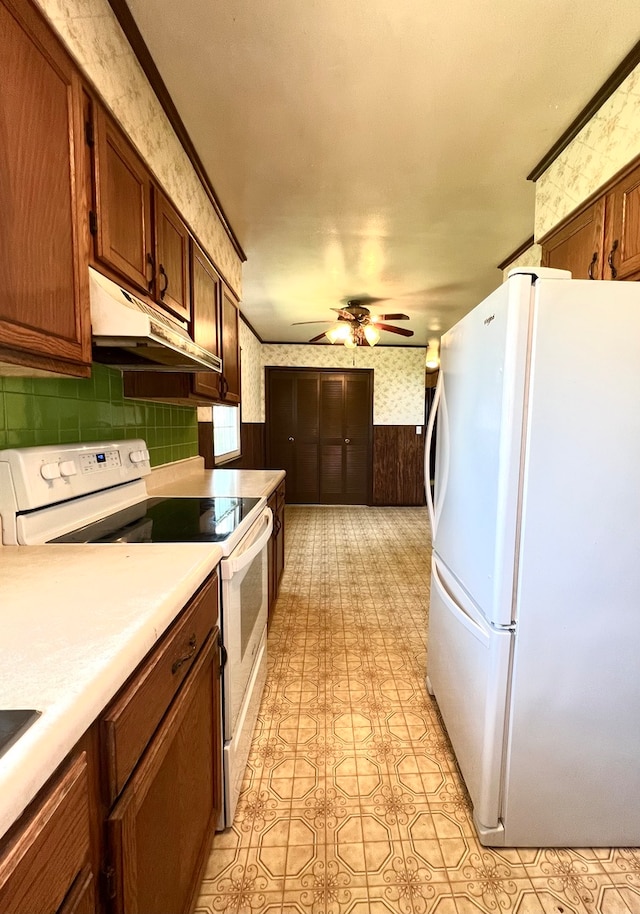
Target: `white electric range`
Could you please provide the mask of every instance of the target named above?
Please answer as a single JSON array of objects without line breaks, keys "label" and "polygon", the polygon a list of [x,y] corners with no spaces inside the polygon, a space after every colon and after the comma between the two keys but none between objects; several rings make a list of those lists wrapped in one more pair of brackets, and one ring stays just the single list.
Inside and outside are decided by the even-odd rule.
[{"label": "white electric range", "polygon": [[225,806],[220,828],[232,824],[266,676],[266,631],[268,604],[268,577],[267,550],[274,520],[264,497],[149,497],[144,479],[150,472],[149,452],[143,439],[119,441],[21,448],[0,451],[0,521],[4,545],[25,545],[79,543],[105,544],[118,543],[149,545],[156,543],[201,542],[214,544],[224,553],[220,566],[221,590],[221,626],[223,646],[223,709]]}]

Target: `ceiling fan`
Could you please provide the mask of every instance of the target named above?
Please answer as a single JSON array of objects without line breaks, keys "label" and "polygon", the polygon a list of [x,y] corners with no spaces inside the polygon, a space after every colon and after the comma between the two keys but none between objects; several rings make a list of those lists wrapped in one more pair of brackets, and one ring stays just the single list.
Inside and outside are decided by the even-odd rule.
[{"label": "ceiling fan", "polygon": [[[325,337],[332,343],[341,342],[348,348],[355,348],[359,346],[375,346],[380,338],[380,331],[386,331],[408,337],[413,336],[413,331],[403,328],[392,326],[384,322],[391,320],[410,320],[409,316],[400,313],[377,315],[372,315],[362,299],[349,299],[344,307],[330,309],[338,313],[338,317],[332,320],[320,321],[306,321],[296,322],[292,325],[320,323],[332,323],[334,326],[309,340],[309,343],[317,343]],[[366,302],[371,303],[385,300],[366,298]]]}]

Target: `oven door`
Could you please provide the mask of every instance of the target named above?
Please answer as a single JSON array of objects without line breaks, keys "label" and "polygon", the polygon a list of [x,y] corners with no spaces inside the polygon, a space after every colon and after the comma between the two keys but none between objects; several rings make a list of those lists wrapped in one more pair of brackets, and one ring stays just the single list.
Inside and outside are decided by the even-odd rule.
[{"label": "oven door", "polygon": [[224,738],[229,741],[235,734],[238,718],[259,646],[266,627],[268,614],[268,546],[273,526],[272,511],[266,507],[258,519],[231,554],[221,562],[222,593],[222,633],[226,656],[224,671]]}]

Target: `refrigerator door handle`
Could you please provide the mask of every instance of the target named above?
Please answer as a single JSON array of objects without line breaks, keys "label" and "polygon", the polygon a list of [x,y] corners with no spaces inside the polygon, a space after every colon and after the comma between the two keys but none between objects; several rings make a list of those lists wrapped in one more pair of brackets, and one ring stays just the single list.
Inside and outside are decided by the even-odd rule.
[{"label": "refrigerator door handle", "polygon": [[439,572],[437,561],[433,558],[432,563],[432,574],[442,600],[449,611],[475,638],[488,646],[490,630],[486,622],[484,627],[467,612],[464,609],[449,592]]},{"label": "refrigerator door handle", "polygon": [[432,539],[435,535],[436,525],[434,503],[431,490],[430,477],[430,455],[436,416],[438,411],[442,392],[443,378],[442,370],[439,371],[434,397],[429,416],[426,431],[425,442],[424,465],[425,492],[432,534]]}]

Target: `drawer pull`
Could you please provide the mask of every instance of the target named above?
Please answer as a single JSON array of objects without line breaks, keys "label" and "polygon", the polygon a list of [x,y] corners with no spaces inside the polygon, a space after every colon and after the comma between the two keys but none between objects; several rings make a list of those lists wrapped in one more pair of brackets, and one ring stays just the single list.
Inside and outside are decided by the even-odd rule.
[{"label": "drawer pull", "polygon": [[174,674],[187,662],[193,657],[196,652],[197,639],[196,634],[192,634],[188,643],[189,650],[186,655],[173,662],[172,669],[172,674]]}]

